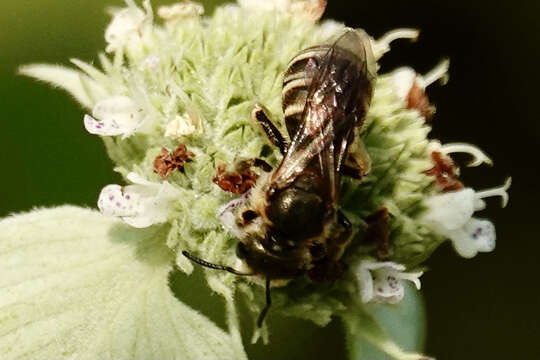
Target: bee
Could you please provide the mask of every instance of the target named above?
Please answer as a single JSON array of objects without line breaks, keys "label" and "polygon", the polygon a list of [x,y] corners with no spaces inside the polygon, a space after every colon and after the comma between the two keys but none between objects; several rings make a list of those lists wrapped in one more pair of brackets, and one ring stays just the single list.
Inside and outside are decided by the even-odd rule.
[{"label": "bee", "polygon": [[[290,280],[305,275],[314,281],[334,281],[339,278],[344,268],[341,258],[351,238],[351,224],[338,207],[341,174],[346,174],[361,178],[366,171],[366,161],[350,161],[349,149],[357,131],[361,129],[372,98],[376,69],[370,38],[362,29],[348,29],[332,44],[326,44],[304,49],[292,58],[284,74],[282,100],[285,124],[289,137],[289,143],[269,119],[262,106],[256,105],[251,115],[261,126],[272,144],[278,147],[283,157],[278,166],[274,169],[261,159],[248,160],[247,165],[258,165],[267,172],[258,177],[253,186],[239,198],[226,205],[217,214],[239,240],[236,253],[246,271],[237,270],[231,267],[209,263],[185,251],[184,255],[200,265],[241,275],[264,277],[266,284],[266,306],[257,320],[260,327],[271,304],[270,289],[271,281]],[[228,188],[230,176],[222,169],[214,181],[224,189]],[[246,169],[246,162],[239,168]]]}]

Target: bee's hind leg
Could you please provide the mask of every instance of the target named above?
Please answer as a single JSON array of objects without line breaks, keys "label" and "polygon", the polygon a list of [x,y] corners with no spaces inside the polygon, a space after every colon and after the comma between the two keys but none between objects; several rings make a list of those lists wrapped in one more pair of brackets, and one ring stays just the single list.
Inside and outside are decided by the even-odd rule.
[{"label": "bee's hind leg", "polygon": [[260,124],[271,143],[277,147],[278,147],[282,155],[286,154],[286,150],[288,145],[285,139],[281,133],[268,117],[265,112],[263,107],[257,103],[251,113],[252,118]]},{"label": "bee's hind leg", "polygon": [[371,160],[369,155],[361,139],[357,137],[354,142],[350,146],[346,160],[341,169],[341,174],[356,179],[361,179],[369,173],[371,169]]},{"label": "bee's hind leg", "polygon": [[347,265],[341,259],[344,251],[351,239],[352,231],[352,224],[340,210],[337,211],[337,221],[331,235],[327,240],[325,245],[319,250],[315,243],[310,249],[310,253],[314,259],[313,263],[314,267],[308,271],[308,275],[311,280],[315,282],[333,282],[340,278]]}]

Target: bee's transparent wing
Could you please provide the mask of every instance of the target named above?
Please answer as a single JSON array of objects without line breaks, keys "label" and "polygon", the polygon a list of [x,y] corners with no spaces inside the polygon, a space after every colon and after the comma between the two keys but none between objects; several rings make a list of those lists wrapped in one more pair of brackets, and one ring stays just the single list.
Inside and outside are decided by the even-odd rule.
[{"label": "bee's transparent wing", "polygon": [[[330,47],[327,53],[323,58],[309,88],[301,123],[288,148],[284,159],[273,175],[271,184],[276,188],[282,188],[287,186],[313,162],[317,162],[323,178],[327,182],[332,199],[336,198],[338,182],[335,175],[340,169],[345,159],[349,141],[352,140],[352,132],[355,126],[359,125],[358,106],[364,106],[358,103],[358,87],[364,79],[373,80],[368,68],[370,48],[369,38],[363,31],[349,29]],[[357,61],[350,61],[355,56]]]}]

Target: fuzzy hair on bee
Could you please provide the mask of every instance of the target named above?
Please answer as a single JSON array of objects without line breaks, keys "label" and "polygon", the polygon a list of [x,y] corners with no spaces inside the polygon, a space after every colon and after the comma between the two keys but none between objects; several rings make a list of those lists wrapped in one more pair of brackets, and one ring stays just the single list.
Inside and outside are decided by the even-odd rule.
[{"label": "fuzzy hair on bee", "polygon": [[[284,136],[270,120],[262,106],[257,105],[252,114],[253,119],[261,126],[271,143],[280,149],[283,158],[275,169],[261,166],[264,172],[243,196],[227,204],[218,212],[218,216],[234,236],[238,237],[237,255],[247,271],[240,274],[259,276],[266,280],[267,305],[259,317],[260,326],[271,303],[270,292],[271,281],[280,282],[306,275],[315,282],[334,281],[341,276],[344,266],[341,259],[351,237],[351,225],[338,206],[341,174],[360,178],[369,170],[369,156],[351,158],[349,151],[352,143],[359,140],[357,135],[361,129],[372,98],[376,69],[370,37],[362,29],[348,29],[334,42],[304,49],[291,59],[284,74],[282,96],[284,120],[288,136]],[[190,259],[208,267],[208,263],[191,255]],[[229,271],[227,267],[215,264],[211,267]],[[266,164],[262,159],[255,159],[252,164]],[[217,181],[217,185],[227,190],[226,186]],[[360,149],[364,148],[361,144],[353,147]]]}]

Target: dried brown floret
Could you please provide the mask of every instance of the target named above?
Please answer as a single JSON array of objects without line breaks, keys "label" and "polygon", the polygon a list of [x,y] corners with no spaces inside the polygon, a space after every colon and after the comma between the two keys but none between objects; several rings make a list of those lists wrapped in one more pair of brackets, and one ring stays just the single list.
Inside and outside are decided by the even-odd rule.
[{"label": "dried brown floret", "polygon": [[457,179],[458,177],[457,168],[454,163],[452,159],[448,156],[438,151],[434,151],[431,153],[431,157],[434,164],[434,167],[424,172],[426,175],[430,175],[435,177],[435,183],[440,187],[443,192],[457,190],[462,189],[464,186],[462,182]]},{"label": "dried brown floret", "polygon": [[165,180],[169,174],[176,169],[183,172],[185,163],[190,161],[194,156],[194,154],[188,150],[185,144],[180,144],[174,151],[170,152],[164,148],[161,149],[161,153],[155,159],[153,164],[154,170],[159,175]]},{"label": "dried brown floret", "polygon": [[407,96],[407,109],[415,109],[419,111],[422,116],[428,121],[432,118],[435,113],[436,109],[430,102],[428,97],[425,92],[423,88],[419,86],[415,81]]},{"label": "dried brown floret", "polygon": [[220,164],[218,167],[216,176],[213,178],[213,182],[219,186],[222,190],[237,194],[243,194],[253,187],[255,185],[258,175],[252,171],[251,171],[249,167],[236,167],[236,169],[228,172],[226,164]]}]

